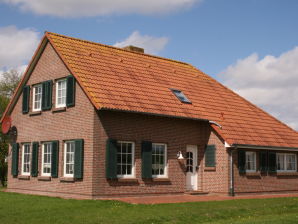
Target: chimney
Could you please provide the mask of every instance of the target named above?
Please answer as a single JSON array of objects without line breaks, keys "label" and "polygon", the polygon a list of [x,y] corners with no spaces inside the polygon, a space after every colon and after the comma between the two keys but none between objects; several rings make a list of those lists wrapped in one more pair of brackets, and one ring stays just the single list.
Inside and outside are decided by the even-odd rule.
[{"label": "chimney", "polygon": [[128,46],[124,47],[123,48],[123,49],[134,52],[143,53],[144,53],[144,49],[142,48],[131,45]]}]

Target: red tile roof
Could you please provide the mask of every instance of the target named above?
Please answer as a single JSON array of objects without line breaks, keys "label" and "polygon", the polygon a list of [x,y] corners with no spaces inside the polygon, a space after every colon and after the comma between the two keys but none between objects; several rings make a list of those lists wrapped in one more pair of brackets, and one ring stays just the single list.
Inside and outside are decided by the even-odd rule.
[{"label": "red tile roof", "polygon": [[[146,54],[132,52],[118,48],[46,32],[46,36],[54,48],[86,93],[97,109],[111,109],[138,112],[195,119],[205,119],[214,121],[221,125],[222,129],[212,125],[228,144],[243,144],[263,146],[292,147],[298,148],[298,132],[292,129],[249,102],[201,71],[189,64]],[[171,91],[171,88],[181,90],[193,104],[181,103]]]}]

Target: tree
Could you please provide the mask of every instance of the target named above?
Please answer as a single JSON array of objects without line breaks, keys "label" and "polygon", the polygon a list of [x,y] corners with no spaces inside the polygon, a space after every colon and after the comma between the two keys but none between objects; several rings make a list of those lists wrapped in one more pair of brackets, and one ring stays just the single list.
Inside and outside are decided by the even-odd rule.
[{"label": "tree", "polygon": [[[1,118],[3,114],[7,105],[8,105],[9,100],[13,94],[20,80],[20,74],[15,70],[10,70],[2,74],[2,76],[0,80],[0,116]],[[9,142],[8,136],[4,135],[1,131],[0,134],[0,182],[2,186],[4,186],[6,182],[7,178],[7,164],[5,160],[5,159],[8,154],[8,140]],[[1,124],[0,127],[1,129]]]},{"label": "tree", "polygon": [[13,94],[20,80],[20,73],[16,70],[12,69],[8,71],[3,73],[0,82],[0,95],[5,97],[10,98]]},{"label": "tree", "polygon": [[[5,159],[8,154],[8,137],[6,136],[1,132],[0,133],[0,181],[2,186],[4,186],[6,182],[7,176],[7,164],[5,161]],[[0,116],[2,117],[4,111],[9,101],[9,100],[7,97],[3,96],[0,95]],[[1,124],[0,127],[1,129]]]}]

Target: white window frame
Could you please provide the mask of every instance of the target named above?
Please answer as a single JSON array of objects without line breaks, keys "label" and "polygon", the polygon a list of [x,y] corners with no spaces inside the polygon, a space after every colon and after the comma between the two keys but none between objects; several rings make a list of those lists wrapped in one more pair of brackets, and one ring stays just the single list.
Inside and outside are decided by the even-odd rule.
[{"label": "white window frame", "polygon": [[51,148],[50,159],[51,157],[50,162],[50,169],[52,170],[51,164],[52,162],[52,157],[53,147],[52,142],[46,142],[42,143],[42,159],[41,174],[43,176],[51,176],[51,172],[49,173],[44,173],[44,164],[45,166],[44,161],[44,149],[46,144],[51,145]]},{"label": "white window frame", "polygon": [[[246,151],[245,154],[245,168],[246,172],[256,172],[256,165],[257,167],[256,160],[256,152],[248,151]],[[254,165],[254,169],[247,169],[247,165],[248,163],[247,156],[249,155],[253,155],[254,159],[253,161]]]},{"label": "white window frame", "polygon": [[[66,107],[67,90],[67,81],[65,77],[64,79],[60,79],[56,81],[56,100],[55,98],[56,105],[55,103],[56,108],[59,108]],[[58,104],[58,86],[60,82],[65,82],[65,103],[63,104]]]},{"label": "white window frame", "polygon": [[[278,168],[277,164],[278,166],[278,161],[277,157],[280,155],[283,155],[284,157],[284,162],[283,160],[284,165],[284,169],[282,170],[278,170],[277,168],[277,172],[297,172],[297,155],[294,153],[276,153],[276,165]],[[294,154],[295,160],[295,169],[293,170],[288,170],[286,169],[287,165],[287,157],[291,155],[292,157]]]},{"label": "white window frame", "polygon": [[[30,176],[31,166],[31,158],[32,154],[31,149],[31,144],[29,143],[24,143],[22,146],[22,175],[29,176]],[[28,146],[29,148],[29,171],[27,172],[24,171],[24,162],[25,156],[24,158],[25,153],[24,152],[25,150],[25,146]]]},{"label": "white window frame", "polygon": [[168,168],[167,153],[167,144],[163,143],[152,143],[152,147],[153,149],[153,145],[164,145],[165,149],[164,160],[165,165],[164,170],[164,174],[162,175],[153,175],[152,173],[152,178],[168,178]]},{"label": "white window frame", "polygon": [[[41,111],[42,105],[42,84],[36,84],[38,85],[34,85],[33,88],[33,100],[32,111]],[[36,88],[40,88],[41,89],[40,98],[40,106],[39,108],[35,108],[35,100],[36,96],[35,91],[36,93]]]},{"label": "white window frame", "polygon": [[[74,159],[75,161],[74,155],[75,157],[74,153],[75,155],[75,142],[73,141],[65,141],[64,144],[64,167],[63,176],[66,177],[74,177],[74,171],[73,173],[73,174],[67,174],[66,171],[66,157],[67,143],[73,143],[74,145],[73,160],[73,166],[75,166]],[[72,169],[74,170],[74,168]]]},{"label": "white window frame", "polygon": [[[132,164],[131,164],[132,166],[131,175],[118,175],[117,173],[117,178],[135,178],[135,143],[130,141],[117,141],[117,143],[128,143],[132,144]],[[117,164],[118,166],[118,161]]]}]

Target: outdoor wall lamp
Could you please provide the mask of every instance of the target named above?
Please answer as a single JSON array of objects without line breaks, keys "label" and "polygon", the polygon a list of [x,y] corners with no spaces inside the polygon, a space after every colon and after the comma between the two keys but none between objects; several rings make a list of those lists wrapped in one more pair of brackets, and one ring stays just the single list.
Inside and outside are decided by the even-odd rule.
[{"label": "outdoor wall lamp", "polygon": [[181,151],[180,150],[177,154],[177,157],[178,161],[183,161],[185,158],[183,156]]}]

